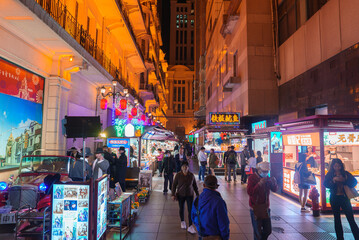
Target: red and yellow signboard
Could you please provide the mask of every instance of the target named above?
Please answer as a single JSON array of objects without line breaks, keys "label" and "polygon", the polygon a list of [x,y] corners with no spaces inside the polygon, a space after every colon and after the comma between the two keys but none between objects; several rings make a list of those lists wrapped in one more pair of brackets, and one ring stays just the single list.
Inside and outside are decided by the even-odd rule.
[{"label": "red and yellow signboard", "polygon": [[209,124],[213,125],[217,124],[222,125],[231,125],[240,124],[240,113],[226,112],[220,112],[218,113],[214,112],[210,112],[209,117]]},{"label": "red and yellow signboard", "polygon": [[306,133],[304,134],[297,134],[283,135],[283,144],[289,146],[320,146],[319,133]]}]

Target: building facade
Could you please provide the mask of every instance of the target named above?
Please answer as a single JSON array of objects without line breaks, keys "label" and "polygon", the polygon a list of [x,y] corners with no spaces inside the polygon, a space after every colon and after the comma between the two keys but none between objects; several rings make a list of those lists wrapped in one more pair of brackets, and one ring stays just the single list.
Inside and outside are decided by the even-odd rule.
[{"label": "building facade", "polygon": [[[62,155],[72,146],[82,147],[82,140],[66,139],[63,123],[64,116],[100,116],[103,129],[112,124],[114,109],[111,94],[104,96],[115,91],[123,93],[127,88],[128,94],[126,98],[131,106],[138,108],[139,112],[157,117],[162,125],[166,125],[166,77],[167,63],[160,48],[162,44],[156,1],[146,1],[141,3],[136,0],[105,0],[100,2],[93,0],[80,1],[30,0],[5,0],[1,2],[0,17],[0,70],[1,80],[0,97],[3,104],[0,108],[3,116],[0,131],[0,146],[0,159],[5,159],[5,165],[2,169],[15,167],[23,154],[55,154]],[[104,110],[100,108],[100,101],[103,97],[107,99],[109,108]],[[96,145],[95,139],[87,139],[85,144],[93,149]],[[3,180],[9,172],[5,174],[0,173]]]},{"label": "building facade", "polygon": [[193,127],[194,123],[194,107],[193,103],[194,99],[194,89],[196,82],[194,75],[195,47],[195,1],[191,0],[170,0],[170,28],[169,58],[168,78],[169,92],[167,96],[169,106],[167,115],[168,119],[168,129],[172,130],[183,140],[185,136]]},{"label": "building facade", "polygon": [[359,21],[359,6],[358,1],[353,0],[291,1],[282,0],[278,2],[278,69],[280,74],[279,87],[279,95],[280,99],[279,116],[280,120],[293,119],[316,114],[340,114],[357,115],[359,111],[359,71],[358,67],[359,61],[359,29],[357,25]]}]

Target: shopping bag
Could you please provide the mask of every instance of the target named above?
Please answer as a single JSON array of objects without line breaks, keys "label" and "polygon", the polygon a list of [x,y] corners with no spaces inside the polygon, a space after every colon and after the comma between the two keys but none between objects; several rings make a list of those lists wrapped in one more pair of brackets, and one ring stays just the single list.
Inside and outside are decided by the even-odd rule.
[{"label": "shopping bag", "polygon": [[248,165],[246,165],[245,168],[245,172],[250,172],[251,171],[251,167]]},{"label": "shopping bag", "polygon": [[344,184],[344,189],[346,196],[350,199],[359,197],[359,195],[356,189],[354,188],[350,188],[349,186],[345,185]]},{"label": "shopping bag", "polygon": [[314,173],[311,173],[309,177],[305,179],[304,183],[310,185],[316,185],[316,181]]}]

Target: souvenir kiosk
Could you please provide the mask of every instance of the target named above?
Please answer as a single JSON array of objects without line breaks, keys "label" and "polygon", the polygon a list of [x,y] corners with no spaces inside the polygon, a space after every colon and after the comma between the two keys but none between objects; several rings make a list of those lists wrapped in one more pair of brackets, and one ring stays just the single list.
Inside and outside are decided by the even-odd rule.
[{"label": "souvenir kiosk", "polygon": [[[302,153],[306,155],[310,171],[315,174],[316,182],[316,187],[321,195],[319,201],[322,211],[330,210],[329,196],[330,196],[329,190],[323,186],[324,178],[329,169],[331,159],[338,158],[342,160],[347,171],[351,172],[359,181],[359,116],[316,115],[300,119],[277,123],[281,129],[283,140],[283,192],[294,197],[298,197],[299,191],[297,184],[294,184],[294,167],[298,160],[298,154]],[[359,210],[359,199],[352,199],[351,204],[355,210]],[[359,185],[355,188],[359,191]]]}]

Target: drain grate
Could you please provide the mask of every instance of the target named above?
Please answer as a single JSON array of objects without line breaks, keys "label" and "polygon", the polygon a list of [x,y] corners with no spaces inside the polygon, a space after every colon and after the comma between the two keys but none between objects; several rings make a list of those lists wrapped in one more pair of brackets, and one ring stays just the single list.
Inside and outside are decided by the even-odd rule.
[{"label": "drain grate", "polygon": [[[331,233],[335,233],[334,223],[332,222],[333,223],[325,222],[315,222],[312,224],[314,224],[327,232]],[[343,225],[343,232],[346,233],[351,233],[351,232],[350,228],[347,227]]]},{"label": "drain grate", "polygon": [[283,228],[279,227],[273,227],[272,230],[274,232],[280,233],[284,233],[285,230]]},{"label": "drain grate", "polygon": [[271,216],[271,219],[275,221],[280,221],[282,218],[279,216]]},{"label": "drain grate", "polygon": [[336,238],[329,233],[325,232],[305,232],[301,233],[306,239],[311,240],[336,240]]}]

